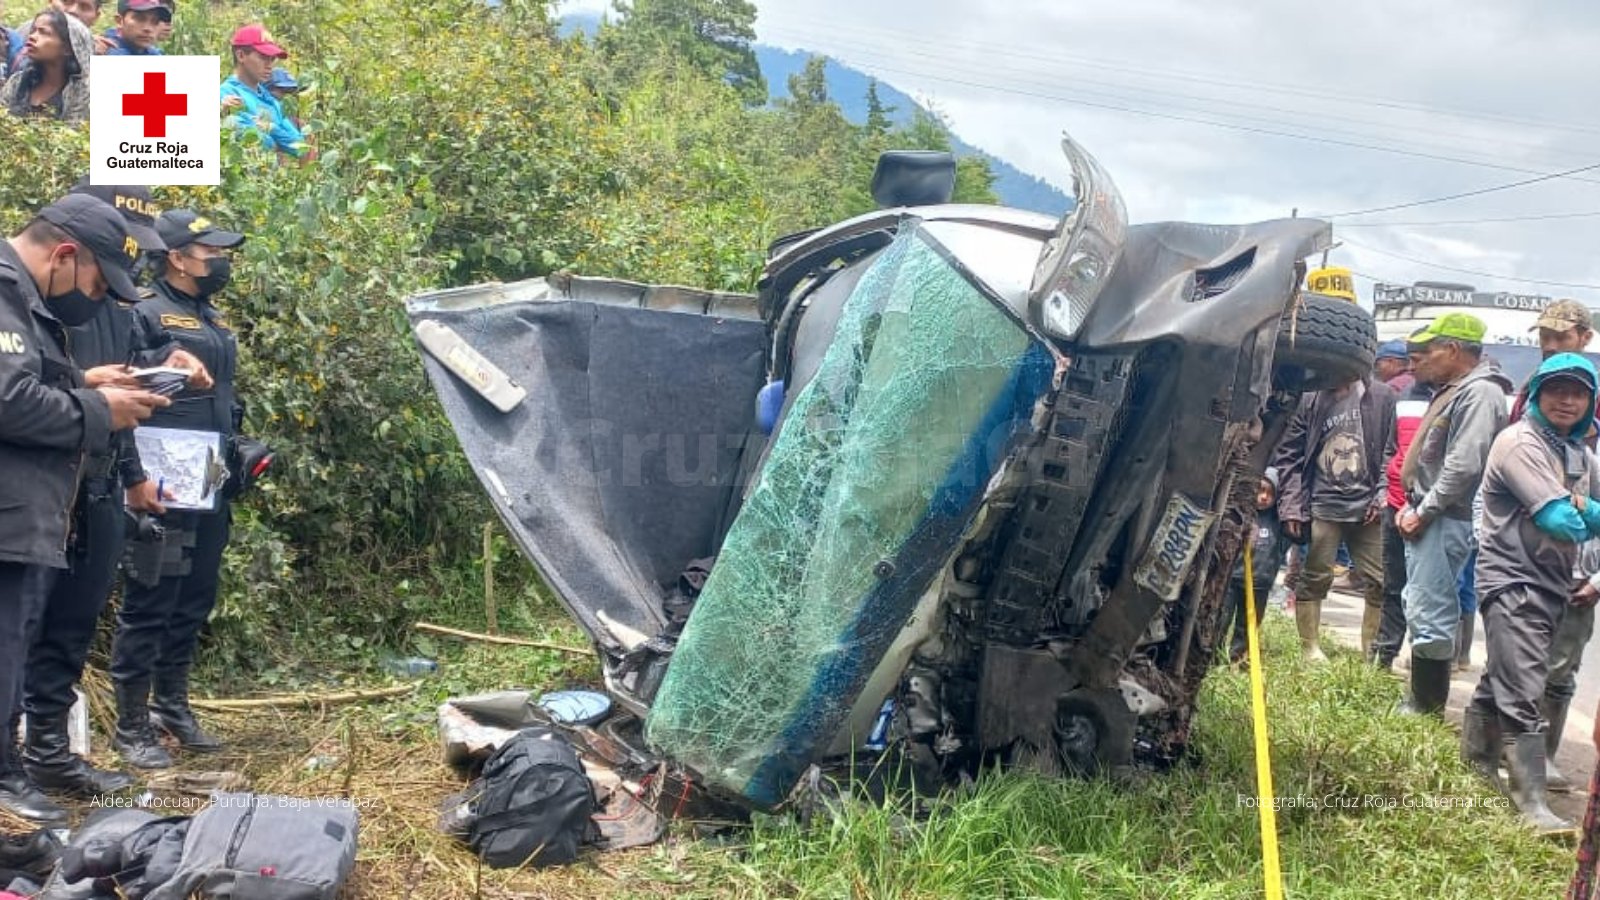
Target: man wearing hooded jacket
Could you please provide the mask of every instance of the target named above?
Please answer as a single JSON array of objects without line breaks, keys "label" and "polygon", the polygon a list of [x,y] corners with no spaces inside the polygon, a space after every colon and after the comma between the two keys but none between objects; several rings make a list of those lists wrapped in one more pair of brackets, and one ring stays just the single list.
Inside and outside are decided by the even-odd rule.
[{"label": "man wearing hooded jacket", "polygon": [[44,825],[65,825],[66,814],[30,784],[16,757],[15,730],[28,651],[55,573],[66,566],[72,523],[71,513],[85,455],[106,452],[114,431],[133,427],[169,401],[150,393],[116,386],[103,369],[81,372],[68,354],[66,328],[90,321],[102,308],[108,294],[130,298],[134,291],[130,271],[139,250],[118,213],[101,199],[71,194],[43,209],[18,235],[0,243],[0,693],[0,810]]},{"label": "man wearing hooded jacket", "polygon": [[[1572,699],[1576,692],[1578,671],[1594,627],[1595,604],[1600,598],[1600,548],[1588,543],[1580,549],[1578,566],[1573,574],[1574,589],[1551,644],[1549,668],[1542,710],[1546,723],[1546,765],[1548,789],[1555,793],[1570,793],[1574,786],[1555,763]],[[1541,314],[1533,328],[1545,360],[1559,353],[1582,353],[1593,337],[1593,322],[1588,308],[1575,300],[1566,299],[1553,302]],[[1526,384],[1516,397],[1511,413],[1513,423],[1521,419],[1528,405],[1528,388]],[[1596,435],[1592,428],[1587,439],[1592,449]]]},{"label": "man wearing hooded jacket", "polygon": [[[1483,526],[1477,573],[1488,653],[1486,668],[1463,718],[1462,757],[1509,795],[1528,822],[1545,833],[1572,827],[1549,810],[1546,800],[1546,741],[1539,703],[1544,695],[1551,641],[1573,588],[1571,576],[1581,542],[1600,536],[1599,466],[1583,442],[1593,422],[1600,378],[1592,364],[1579,354],[1563,353],[1547,358],[1529,384],[1527,415],[1496,437],[1485,467],[1482,486]],[[1499,785],[1498,764],[1504,752],[1513,779],[1509,787]]]}]

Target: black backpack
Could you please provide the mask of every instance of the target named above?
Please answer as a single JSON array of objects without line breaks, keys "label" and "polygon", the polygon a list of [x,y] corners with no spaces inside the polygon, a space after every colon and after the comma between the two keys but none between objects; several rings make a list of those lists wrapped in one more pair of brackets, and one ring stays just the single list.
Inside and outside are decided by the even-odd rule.
[{"label": "black backpack", "polygon": [[480,776],[464,794],[452,799],[445,815],[455,823],[451,830],[460,835],[487,864],[493,868],[538,867],[566,864],[575,860],[582,844],[598,841],[599,833],[591,818],[600,807],[577,753],[563,737],[549,728],[531,727],[519,731],[489,758]]}]

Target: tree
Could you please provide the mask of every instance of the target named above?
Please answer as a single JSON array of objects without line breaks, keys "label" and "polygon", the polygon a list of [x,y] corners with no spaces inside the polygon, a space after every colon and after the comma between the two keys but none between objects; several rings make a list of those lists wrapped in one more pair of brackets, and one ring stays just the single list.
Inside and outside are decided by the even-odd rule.
[{"label": "tree", "polygon": [[877,79],[869,80],[866,99],[868,107],[865,126],[869,139],[880,139],[887,136],[892,126],[892,115],[898,107],[884,105],[879,96]]},{"label": "tree", "polygon": [[864,183],[857,177],[860,171],[859,161],[864,154],[860,128],[851,124],[828,91],[825,56],[812,56],[801,71],[789,77],[787,84],[790,96],[777,101],[777,136],[784,155],[790,160],[777,175],[783,194],[802,218],[793,221],[794,227],[811,227],[856,213]]},{"label": "tree", "polygon": [[752,47],[756,9],[749,0],[614,0],[614,8],[622,17],[621,25],[601,30],[601,47],[614,55],[625,68],[643,59],[669,54],[733,87],[748,106],[761,105],[767,101],[767,87]]},{"label": "tree", "polygon": [[790,97],[787,101],[792,107],[808,112],[830,103],[826,75],[826,56],[813,56],[808,59],[804,68],[801,72],[788,76],[787,85]]}]

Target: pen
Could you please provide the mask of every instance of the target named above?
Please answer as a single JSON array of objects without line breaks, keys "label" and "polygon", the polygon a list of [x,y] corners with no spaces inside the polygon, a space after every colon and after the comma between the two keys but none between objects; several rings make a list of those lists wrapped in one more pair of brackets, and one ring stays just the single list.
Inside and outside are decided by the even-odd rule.
[{"label": "pen", "polygon": [[161,502],[164,495],[164,478],[158,480],[157,499],[157,503]]}]

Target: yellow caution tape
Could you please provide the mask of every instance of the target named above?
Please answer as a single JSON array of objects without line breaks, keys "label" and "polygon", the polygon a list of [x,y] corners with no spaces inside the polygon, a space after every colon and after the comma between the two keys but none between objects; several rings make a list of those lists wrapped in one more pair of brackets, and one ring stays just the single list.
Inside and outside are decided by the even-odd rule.
[{"label": "yellow caution tape", "polygon": [[1259,631],[1256,616],[1251,540],[1247,538],[1244,549],[1244,573],[1245,607],[1242,611],[1246,618],[1258,799],[1266,900],[1283,900],[1283,891],[1270,758],[1266,711],[1264,675],[1261,664]]}]

